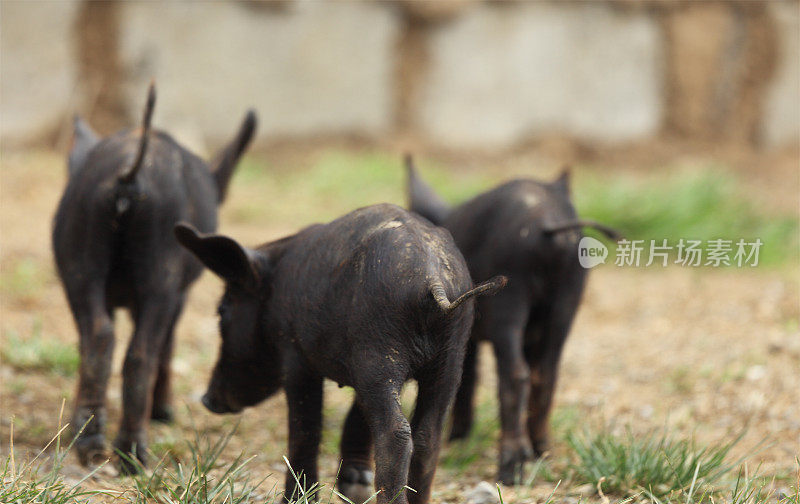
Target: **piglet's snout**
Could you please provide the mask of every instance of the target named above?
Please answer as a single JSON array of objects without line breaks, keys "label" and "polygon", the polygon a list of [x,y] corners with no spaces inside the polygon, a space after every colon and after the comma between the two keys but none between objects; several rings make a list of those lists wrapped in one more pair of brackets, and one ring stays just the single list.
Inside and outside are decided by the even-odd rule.
[{"label": "piglet's snout", "polygon": [[201,401],[206,408],[213,413],[219,414],[230,413],[234,412],[234,410],[227,406],[221,404],[213,399],[209,393],[207,393],[202,396]]}]

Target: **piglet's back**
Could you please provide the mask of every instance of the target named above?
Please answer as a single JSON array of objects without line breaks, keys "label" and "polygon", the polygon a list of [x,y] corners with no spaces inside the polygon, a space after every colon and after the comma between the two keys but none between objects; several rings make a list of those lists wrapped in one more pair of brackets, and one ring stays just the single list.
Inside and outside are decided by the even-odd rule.
[{"label": "piglet's back", "polygon": [[559,223],[576,221],[576,213],[567,193],[555,184],[547,184],[525,179],[511,181],[478,196],[456,208],[443,224],[452,234],[459,248],[467,259],[476,282],[499,273],[509,273],[509,265],[540,261],[538,254],[545,253],[570,254],[577,245],[577,233],[564,233],[554,236],[546,234],[546,228]]},{"label": "piglet's back", "polygon": [[[204,168],[204,162],[181,147],[166,133],[159,131],[153,131],[141,168],[131,185],[137,186],[138,192],[155,195],[166,192],[198,192],[191,196],[216,198],[213,180]],[[65,198],[71,193],[83,194],[82,188],[91,187],[95,192],[103,192],[113,195],[121,185],[119,178],[120,174],[136,155],[140,132],[133,130],[121,132],[101,141],[89,154],[85,167],[72,177]]]},{"label": "piglet's back", "polygon": [[434,226],[396,205],[382,204],[359,209],[328,224],[311,227],[299,233],[279,264],[276,273],[276,290],[291,294],[299,310],[352,312],[356,309],[363,313],[373,313],[377,316],[389,317],[405,310],[425,309],[432,282],[440,282],[453,299],[473,286],[464,260],[447,231]]}]

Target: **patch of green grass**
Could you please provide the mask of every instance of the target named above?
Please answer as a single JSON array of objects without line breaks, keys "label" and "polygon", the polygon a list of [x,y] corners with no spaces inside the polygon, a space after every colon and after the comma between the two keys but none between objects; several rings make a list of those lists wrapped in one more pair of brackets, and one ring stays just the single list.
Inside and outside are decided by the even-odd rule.
[{"label": "patch of green grass", "polygon": [[364,153],[356,154],[337,151],[331,151],[321,155],[308,167],[277,167],[258,162],[249,157],[234,177],[231,192],[242,197],[232,202],[231,214],[235,220],[242,222],[270,221],[297,227],[320,221],[327,221],[358,207],[385,201],[400,203],[401,197],[403,172],[398,161],[380,153]]},{"label": "patch of green grass", "polygon": [[[320,154],[307,166],[272,166],[253,157],[246,158],[233,180],[231,193],[239,196],[231,199],[229,213],[236,222],[254,222],[279,223],[297,227],[316,222],[328,221],[357,208],[383,202],[405,206],[405,170],[401,157],[377,150],[356,152],[333,150]],[[453,201],[467,199],[490,185],[490,179],[475,174],[454,176],[442,167],[425,163],[425,175],[446,199]]]},{"label": "patch of green grass", "polygon": [[[61,435],[67,427],[60,422],[58,432],[32,460],[21,462],[15,458],[13,423],[9,454],[0,464],[0,503],[74,504],[95,502],[99,499],[133,503],[194,504],[253,503],[276,504],[287,501],[291,504],[332,503],[343,497],[333,488],[318,484],[286,500],[277,487],[261,489],[264,480],[253,476],[248,467],[252,458],[242,453],[231,460],[223,455],[236,431],[235,427],[221,434],[194,428],[194,438],[185,442],[185,458],[164,457],[151,472],[146,471],[114,483],[114,489],[86,489],[85,484],[100,468],[95,469],[78,481],[65,481],[61,473],[68,453],[75,441],[63,446]],[[583,479],[605,493],[628,496],[614,501],[620,504],[634,502],[689,504],[711,504],[717,502],[736,504],[760,504],[768,502],[779,504],[800,504],[800,459],[795,480],[791,487],[776,495],[771,483],[775,479],[749,474],[746,467],[740,469],[735,478],[726,478],[736,464],[726,464],[724,460],[728,451],[739,439],[719,447],[703,449],[684,441],[675,441],[665,435],[650,435],[635,439],[629,431],[624,437],[609,434],[570,436],[569,443],[577,453],[592,454],[578,457],[584,469],[573,467],[573,471],[579,476],[592,467],[591,477]],[[534,464],[526,486],[549,469],[540,461]],[[624,475],[620,469],[635,469],[645,484]],[[558,502],[557,490],[564,485],[559,482],[544,502]],[[303,475],[294,471],[285,458],[290,473],[297,481],[303,481]],[[517,491],[518,501],[530,499]],[[573,480],[569,474],[561,480]],[[601,495],[602,502],[612,502]],[[503,496],[498,487],[498,493],[503,503]]]},{"label": "patch of green grass", "polygon": [[[800,222],[795,215],[770,215],[757,206],[746,194],[742,182],[734,175],[709,165],[693,171],[676,171],[636,177],[619,173],[599,175],[595,172],[578,171],[573,178],[573,200],[581,216],[618,228],[628,240],[659,240],[667,239],[669,245],[675,246],[681,238],[702,241],[704,250],[708,240],[720,239],[733,240],[734,251],[739,238],[749,242],[760,239],[759,265],[775,265],[798,258],[800,247]],[[306,166],[271,166],[255,157],[246,158],[233,180],[230,215],[237,221],[275,223],[293,227],[330,220],[356,208],[382,202],[405,205],[405,169],[399,156],[379,150],[358,151],[330,150],[320,154]],[[462,172],[427,159],[418,159],[417,164],[423,178],[447,201],[458,204],[513,177],[504,177],[491,170]]]},{"label": "patch of green grass", "polygon": [[685,365],[678,365],[672,369],[667,378],[665,385],[668,392],[686,395],[685,394],[691,393],[695,385],[695,378],[690,367]]},{"label": "patch of green grass", "polygon": [[347,411],[342,415],[340,409],[334,406],[325,406],[322,418],[322,440],[320,446],[320,454],[336,455],[340,454],[341,433]]},{"label": "patch of green grass", "polygon": [[[339,456],[340,452],[341,435],[345,420],[356,395],[350,387],[340,388],[329,382],[326,385],[325,398],[333,398],[324,402],[322,418],[322,438],[320,446],[320,454],[327,455]],[[274,431],[277,426],[267,428]],[[275,418],[270,421],[275,422]]]},{"label": "patch of green grass", "polygon": [[659,499],[671,499],[678,495],[691,494],[695,489],[700,493],[713,493],[716,484],[739,463],[729,463],[726,459],[732,447],[741,439],[741,435],[729,442],[707,447],[699,447],[692,441],[674,438],[665,432],[652,432],[637,437],[628,429],[622,434],[618,435],[605,428],[595,432],[585,430],[580,433],[572,432],[565,439],[573,454],[573,460],[569,467],[576,480],[581,483],[601,484],[604,492],[618,495],[629,496],[645,493]]},{"label": "patch of green grass", "polygon": [[0,292],[18,301],[26,301],[35,298],[46,283],[46,276],[42,270],[42,267],[34,259],[28,258],[22,258],[24,259],[7,261],[3,264],[2,272],[0,274]]},{"label": "patch of green grass", "polygon": [[49,442],[52,438],[52,423],[44,420],[40,417],[32,415],[22,415],[18,416],[14,416],[11,421],[17,434],[17,438],[21,443],[36,446],[40,446]]},{"label": "patch of green grass", "polygon": [[[695,479],[689,488],[668,497],[660,498],[652,493],[646,491],[642,493],[654,504],[714,504],[720,502],[727,504],[764,504],[768,502],[773,502],[777,504],[797,504],[800,500],[796,486],[785,492],[776,493],[773,484],[775,479],[754,474],[750,475],[746,466],[740,467],[735,480],[721,488],[702,488],[696,485],[699,482]],[[798,472],[798,484],[800,487],[800,472]]]},{"label": "patch of green grass", "polygon": [[456,471],[460,474],[470,469],[472,465],[477,463],[492,464],[497,462],[487,456],[495,445],[500,428],[496,405],[491,401],[482,401],[476,405],[474,412],[474,420],[472,429],[466,439],[451,442],[445,446],[440,462],[442,467]]},{"label": "patch of green grass", "polygon": [[575,203],[581,215],[615,227],[629,240],[642,239],[648,247],[650,239],[666,240],[675,247],[680,239],[702,240],[704,245],[709,240],[721,239],[733,241],[734,252],[739,238],[751,243],[759,238],[762,243],[759,254],[759,265],[773,265],[797,258],[800,224],[796,216],[776,216],[766,214],[749,198],[734,175],[707,169],[698,171],[658,175],[640,179],[619,176],[605,177],[585,175],[580,178],[575,189]]},{"label": "patch of green grass", "polygon": [[796,469],[796,473],[793,484],[789,487],[783,496],[778,495],[780,504],[800,504],[800,456],[795,456]]},{"label": "patch of green grass", "polygon": [[[196,429],[194,440],[186,442],[186,449],[189,454],[189,460],[185,463],[170,457],[169,463],[163,457],[154,470],[149,474],[140,466],[140,472],[132,478],[135,490],[129,501],[135,504],[144,504],[152,502],[165,502],[177,504],[235,504],[253,501],[261,482],[254,482],[247,466],[253,457],[248,458],[242,453],[231,462],[223,462],[220,457],[236,430],[235,428],[213,441],[206,435],[202,435]],[[137,466],[139,462],[120,452],[118,455]]]},{"label": "patch of green grass", "polygon": [[566,434],[575,430],[580,422],[585,416],[585,412],[575,405],[565,405],[556,407],[553,411],[550,417],[550,425],[553,435],[559,438],[566,436]]},{"label": "patch of green grass", "polygon": [[23,371],[42,371],[59,374],[65,376],[71,376],[75,374],[79,366],[79,355],[74,345],[67,344],[60,341],[43,336],[42,331],[41,320],[36,318],[31,333],[28,337],[22,337],[12,330],[7,331],[0,350],[0,356],[5,364]]},{"label": "patch of green grass", "polygon": [[222,455],[236,431],[236,427],[222,435],[211,437],[208,432],[201,432],[194,428],[194,440],[185,442],[188,460],[182,461],[176,458],[163,457],[153,471],[148,473],[139,463],[124,454],[117,454],[139,468],[139,472],[131,478],[134,487],[127,499],[133,504],[144,504],[154,502],[173,504],[234,504],[255,503],[274,504],[285,502],[290,504],[333,503],[344,497],[333,488],[327,488],[319,482],[306,489],[304,475],[295,471],[284,456],[288,470],[295,480],[302,483],[303,490],[287,499],[277,487],[260,490],[267,476],[257,480],[250,471],[248,465],[255,457],[246,457],[244,451],[232,460],[223,460]]},{"label": "patch of green grass", "polygon": [[12,380],[6,380],[4,384],[8,387],[7,390],[10,394],[17,396],[23,393],[27,390],[29,385],[25,379],[16,378]]},{"label": "patch of green grass", "polygon": [[[74,443],[74,439],[66,446],[62,446],[62,435],[67,426],[60,427],[57,433],[35,457],[28,461],[20,461],[16,459],[13,441],[13,422],[12,422],[9,454],[0,468],[0,502],[12,504],[34,503],[47,504],[66,504],[89,503],[99,496],[112,496],[116,493],[106,490],[85,490],[82,486],[100,467],[89,473],[82,479],[74,483],[67,483],[61,474],[68,453]],[[52,446],[52,453],[46,452]]]},{"label": "patch of green grass", "polygon": [[150,444],[149,448],[153,455],[160,460],[163,459],[180,460],[188,456],[189,452],[187,445],[183,440],[170,433],[170,434],[161,436],[152,443]]}]

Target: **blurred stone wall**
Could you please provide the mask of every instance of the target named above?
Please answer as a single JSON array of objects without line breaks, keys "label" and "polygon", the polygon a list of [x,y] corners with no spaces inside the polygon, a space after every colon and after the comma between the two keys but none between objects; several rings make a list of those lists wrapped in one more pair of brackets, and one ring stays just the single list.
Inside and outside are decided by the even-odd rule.
[{"label": "blurred stone wall", "polygon": [[800,133],[800,9],[797,1],[741,2],[598,1],[594,2],[403,1],[322,2],[307,0],[224,2],[95,2],[72,0],[34,2],[5,1],[0,4],[0,139],[6,145],[58,142],[69,136],[69,116],[79,111],[103,133],[138,122],[147,83],[155,77],[159,93],[155,122],[191,145],[217,144],[232,134],[246,109],[253,106],[259,112],[261,140],[356,136],[369,139],[402,138],[447,148],[505,149],[552,134],[590,143],[619,145],[661,137],[693,139],[771,149],[797,144]]}]

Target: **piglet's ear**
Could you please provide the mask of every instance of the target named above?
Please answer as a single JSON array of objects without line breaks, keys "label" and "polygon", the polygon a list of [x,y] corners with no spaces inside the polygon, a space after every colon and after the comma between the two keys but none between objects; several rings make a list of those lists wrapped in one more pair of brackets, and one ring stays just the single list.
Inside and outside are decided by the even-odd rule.
[{"label": "piglet's ear", "polygon": [[409,209],[414,212],[426,218],[434,224],[440,226],[450,212],[450,206],[436,194],[432,188],[419,177],[413,158],[410,154],[406,154],[404,158],[407,174],[407,190]]},{"label": "piglet's ear", "polygon": [[84,165],[87,158],[91,150],[99,143],[100,139],[98,135],[92,129],[80,116],[75,115],[73,119],[74,134],[73,141],[68,160],[68,165],[69,175],[71,176],[80,171]]},{"label": "piglet's ear", "polygon": [[561,172],[557,179],[553,182],[553,186],[557,187],[565,193],[563,194],[569,195],[570,191],[571,167],[567,165],[563,167]]},{"label": "piglet's ear", "polygon": [[228,283],[236,284],[248,289],[254,289],[259,286],[262,276],[263,265],[267,262],[265,257],[261,253],[244,247],[234,240],[226,236],[211,234],[202,234],[189,224],[179,222],[174,229],[175,236],[179,243],[190,251],[208,268]]},{"label": "piglet's ear", "polygon": [[246,115],[235,138],[214,158],[210,165],[210,169],[215,179],[217,185],[219,198],[219,204],[223,202],[226,196],[229,183],[232,175],[237,165],[239,160],[253,139],[257,126],[257,117],[254,110],[249,110]]}]

